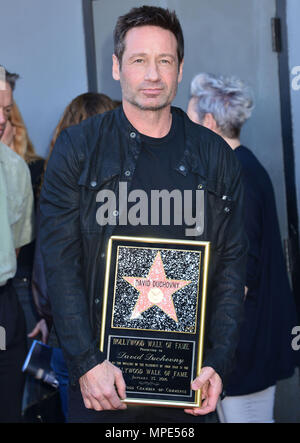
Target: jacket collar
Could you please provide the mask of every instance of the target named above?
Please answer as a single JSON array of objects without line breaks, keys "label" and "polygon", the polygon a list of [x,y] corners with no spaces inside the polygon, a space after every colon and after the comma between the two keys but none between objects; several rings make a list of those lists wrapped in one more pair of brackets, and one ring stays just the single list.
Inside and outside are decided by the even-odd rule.
[{"label": "jacket collar", "polygon": [[[173,164],[173,168],[179,173],[185,176],[190,172],[196,173],[203,178],[205,177],[205,166],[200,159],[199,152],[199,137],[195,130],[195,124],[190,120],[185,112],[178,107],[172,106],[170,112],[180,114],[184,122],[184,133],[185,147],[183,155],[177,162]],[[139,154],[140,149],[136,149],[137,144],[140,144],[141,140],[139,133],[129,121],[125,115],[122,105],[117,110],[117,119],[120,129],[129,141],[134,155]]]},{"label": "jacket collar", "polygon": [[[115,145],[109,148],[109,156],[104,153],[102,156],[99,152],[103,152],[103,148],[97,150],[97,159],[94,158],[90,165],[91,167],[82,174],[79,180],[79,184],[84,184],[92,189],[97,190],[106,182],[117,176],[123,176],[130,163],[135,165],[141,150],[141,139],[140,134],[129,121],[126,116],[122,106],[120,106],[112,112],[111,116],[114,116],[113,122],[117,125],[118,131],[121,135],[121,139],[125,141],[126,151],[124,159],[122,161],[121,146]],[[200,155],[201,147],[201,143],[199,139],[199,133],[196,126],[180,108],[172,107],[170,112],[179,114],[183,121],[184,135],[185,145],[183,154],[179,160],[175,161],[172,166],[178,173],[185,176],[190,173],[194,173],[198,175],[202,183],[206,182],[205,175],[206,168],[205,159]],[[101,125],[106,126],[106,122],[100,118]],[[98,143],[102,143],[100,139]]]}]

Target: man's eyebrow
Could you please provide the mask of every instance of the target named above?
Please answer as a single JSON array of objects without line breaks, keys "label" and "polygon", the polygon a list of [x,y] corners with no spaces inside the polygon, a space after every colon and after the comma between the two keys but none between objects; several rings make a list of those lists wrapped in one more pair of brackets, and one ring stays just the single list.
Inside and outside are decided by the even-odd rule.
[{"label": "man's eyebrow", "polygon": [[169,57],[175,60],[176,58],[173,54],[167,53],[163,53],[158,55],[161,57]]},{"label": "man's eyebrow", "polygon": [[131,55],[130,58],[131,59],[139,56],[140,57],[148,55],[145,53],[135,53]]},{"label": "man's eyebrow", "polygon": [[[144,57],[148,55],[147,53],[136,53],[132,54],[129,58],[130,59],[137,57]],[[167,53],[162,53],[157,56],[159,57],[169,57],[173,59],[174,61],[176,58],[173,54]]]}]

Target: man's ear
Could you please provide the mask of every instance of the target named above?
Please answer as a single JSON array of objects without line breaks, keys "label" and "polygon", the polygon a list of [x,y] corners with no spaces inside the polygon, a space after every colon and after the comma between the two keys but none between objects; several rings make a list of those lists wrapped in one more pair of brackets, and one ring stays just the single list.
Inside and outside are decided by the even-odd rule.
[{"label": "man's ear", "polygon": [[183,73],[183,71],[184,59],[183,59],[179,66],[178,81],[178,83],[180,83],[182,79]]},{"label": "man's ear", "polygon": [[120,79],[120,68],[119,61],[116,55],[114,53],[112,56],[112,63],[113,61],[112,68],[112,75],[113,79],[119,81]]}]

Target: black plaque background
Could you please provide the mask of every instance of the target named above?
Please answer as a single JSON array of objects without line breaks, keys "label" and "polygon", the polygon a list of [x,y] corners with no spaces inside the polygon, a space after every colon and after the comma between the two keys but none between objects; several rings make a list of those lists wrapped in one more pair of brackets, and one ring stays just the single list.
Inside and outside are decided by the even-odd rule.
[{"label": "black plaque background", "polygon": [[[190,388],[191,378],[190,363],[194,358],[195,354],[194,343],[185,341],[180,343],[166,339],[152,340],[148,340],[144,338],[145,346],[112,346],[109,354],[109,358],[111,362],[122,369],[123,375],[127,388],[127,396],[138,398],[141,394],[143,398],[175,399],[193,399],[193,392]],[[136,364],[132,360],[131,365],[123,358],[123,363],[121,367],[118,363],[120,360],[117,355],[118,353],[125,354],[128,350],[132,356],[137,356]],[[185,345],[189,346],[189,351],[183,350],[176,352],[175,347],[181,345]],[[146,342],[162,344],[162,348],[158,347],[148,347]],[[174,361],[172,363],[164,362],[160,360],[162,356]],[[121,336],[110,336],[110,345],[115,338],[121,338]],[[189,377],[184,377],[177,375],[180,373],[189,374]],[[183,392],[179,395],[172,393],[179,390]],[[144,359],[138,361],[142,355]],[[166,347],[171,344],[171,348]],[[178,359],[178,363],[173,360]],[[138,373],[142,370],[143,374]]]},{"label": "black plaque background", "polygon": [[[132,239],[121,240],[117,237],[112,240],[108,284],[106,298],[107,302],[106,309],[103,313],[104,326],[102,330],[104,335],[103,340],[103,352],[107,355],[107,359],[111,361],[113,359],[108,355],[109,349],[110,336],[127,339],[128,338],[150,340],[167,340],[181,342],[192,342],[194,355],[193,362],[190,362],[190,377],[187,379],[189,384],[196,377],[198,360],[203,358],[199,355],[200,325],[204,260],[205,245],[193,244],[163,243],[163,239],[158,242],[151,241],[143,242]],[[197,323],[195,333],[181,332],[143,330],[118,328],[112,328],[112,317],[117,257],[118,246],[128,246],[163,249],[171,249],[188,250],[202,252],[201,256],[199,274],[199,288],[197,310]],[[146,405],[147,400],[157,401],[157,404],[167,401],[172,402],[182,402],[195,403],[195,391],[189,390],[188,395],[181,394],[177,395],[172,394],[168,395],[157,393],[159,392],[149,394],[149,392],[137,393],[137,389],[132,393],[129,389],[126,393],[128,399],[144,400]],[[169,380],[170,386],[174,386],[180,388],[183,379],[179,377],[177,380]],[[124,352],[124,346],[114,345],[115,349],[110,352],[112,357],[119,352]],[[132,386],[133,382],[129,374],[123,373],[124,378],[127,385]],[[180,356],[182,352],[173,350],[173,357]],[[162,381],[162,386],[166,386],[167,382]],[[149,375],[149,383],[154,382]],[[170,276],[166,275],[167,279]]]}]

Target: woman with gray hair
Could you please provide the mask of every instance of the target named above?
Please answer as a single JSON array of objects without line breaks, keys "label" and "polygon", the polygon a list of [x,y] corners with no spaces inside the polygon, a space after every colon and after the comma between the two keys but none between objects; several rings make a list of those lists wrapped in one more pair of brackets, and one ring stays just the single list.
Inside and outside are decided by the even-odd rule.
[{"label": "woman with gray hair", "polygon": [[253,109],[253,101],[251,92],[245,84],[235,77],[218,77],[205,73],[200,73],[191,82],[191,96],[187,111],[191,120],[208,128],[221,135],[234,151],[241,163],[243,172],[245,211],[245,226],[249,241],[249,246],[245,287],[245,314],[240,333],[240,340],[236,354],[235,368],[225,386],[226,396],[218,406],[219,419],[224,422],[274,422],[273,413],[276,381],[293,375],[295,366],[299,365],[299,356],[291,348],[291,330],[297,323],[295,304],[291,293],[282,249],[273,188],[268,173],[249,149],[241,145],[240,134],[243,125],[250,116]]},{"label": "woman with gray hair", "polygon": [[240,145],[239,137],[241,129],[246,120],[250,117],[253,109],[253,103],[252,94],[250,90],[242,81],[235,77],[217,77],[211,74],[203,73],[199,73],[193,80],[191,84],[191,98],[189,103],[187,112],[191,120],[213,130],[223,137],[232,148],[233,141],[239,144],[232,149]]}]

